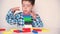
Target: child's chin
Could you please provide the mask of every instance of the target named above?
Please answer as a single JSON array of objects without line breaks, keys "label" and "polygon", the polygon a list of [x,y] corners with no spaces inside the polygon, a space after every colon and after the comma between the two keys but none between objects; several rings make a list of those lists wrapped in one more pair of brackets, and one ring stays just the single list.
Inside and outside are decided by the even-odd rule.
[{"label": "child's chin", "polygon": [[29,12],[24,12],[24,14],[29,14]]}]

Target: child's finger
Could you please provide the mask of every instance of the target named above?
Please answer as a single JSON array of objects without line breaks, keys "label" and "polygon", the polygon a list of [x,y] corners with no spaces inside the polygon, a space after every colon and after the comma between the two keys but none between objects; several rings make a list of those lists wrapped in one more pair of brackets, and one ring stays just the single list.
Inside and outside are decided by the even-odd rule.
[{"label": "child's finger", "polygon": [[16,8],[11,8],[12,11],[19,11],[20,9],[19,8],[21,7],[14,7]]},{"label": "child's finger", "polygon": [[31,12],[32,17],[35,19],[36,19],[36,14],[33,12]]}]

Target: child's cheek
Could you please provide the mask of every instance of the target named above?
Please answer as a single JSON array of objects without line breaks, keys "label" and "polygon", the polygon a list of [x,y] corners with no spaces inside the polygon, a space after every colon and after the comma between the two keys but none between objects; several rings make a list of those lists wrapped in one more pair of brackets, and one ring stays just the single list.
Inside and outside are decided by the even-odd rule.
[{"label": "child's cheek", "polygon": [[30,10],[33,8],[29,7],[27,9],[28,11],[32,11]]}]

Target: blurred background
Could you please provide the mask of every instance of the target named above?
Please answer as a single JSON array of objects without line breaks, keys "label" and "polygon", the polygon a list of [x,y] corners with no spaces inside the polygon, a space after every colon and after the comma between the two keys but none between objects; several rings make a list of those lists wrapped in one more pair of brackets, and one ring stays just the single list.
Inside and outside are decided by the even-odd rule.
[{"label": "blurred background", "polygon": [[[41,33],[42,34],[60,34],[59,31],[60,33],[60,25],[59,27],[60,23],[60,10],[59,12],[60,8],[59,9],[60,6],[59,5],[60,1],[58,0],[36,0],[35,6],[33,10],[40,15],[41,19],[42,20],[44,24],[44,28],[48,28],[50,31],[51,32]],[[6,19],[6,15],[8,12],[8,10],[14,7],[16,7],[20,6],[22,9],[21,4],[21,0],[0,0],[0,28],[4,28],[9,29],[14,27],[12,26],[7,23],[5,17]]]}]

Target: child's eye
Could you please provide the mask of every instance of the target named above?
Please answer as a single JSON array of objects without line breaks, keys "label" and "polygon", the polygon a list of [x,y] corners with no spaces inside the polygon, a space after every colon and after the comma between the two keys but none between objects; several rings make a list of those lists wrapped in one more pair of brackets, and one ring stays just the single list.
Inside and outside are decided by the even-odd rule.
[{"label": "child's eye", "polygon": [[23,7],[27,6],[25,7],[30,7],[30,5],[22,5]]}]

